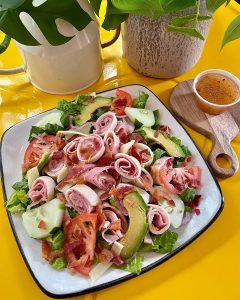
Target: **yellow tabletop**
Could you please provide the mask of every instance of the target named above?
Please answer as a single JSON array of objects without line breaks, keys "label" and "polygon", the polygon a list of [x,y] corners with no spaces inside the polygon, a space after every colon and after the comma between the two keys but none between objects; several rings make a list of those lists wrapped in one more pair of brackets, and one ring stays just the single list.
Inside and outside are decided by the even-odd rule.
[{"label": "yellow tabletop", "polygon": [[[129,281],[104,290],[83,296],[77,298],[102,300],[115,299],[196,299],[240,300],[240,171],[231,178],[219,181],[225,200],[225,207],[223,212],[212,226],[190,245],[165,263],[146,273]],[[101,91],[127,84],[138,83],[148,87],[168,105],[169,97],[174,86],[179,82],[192,78],[199,72],[208,68],[220,68],[225,69],[240,77],[240,63],[239,59],[240,47],[240,41],[236,41],[228,45],[220,53],[220,46],[224,31],[232,19],[240,12],[240,8],[235,2],[231,3],[228,8],[221,8],[216,14],[201,58],[195,67],[180,77],[170,80],[163,80],[148,78],[139,74],[129,67],[126,61],[122,56],[121,40],[119,39],[116,44],[102,51],[105,62],[103,74],[98,82],[83,92]],[[5,210],[2,205],[0,209],[0,269],[2,273],[0,281],[0,299],[24,300],[29,299],[39,300],[47,299],[35,283],[26,266],[17,247]],[[26,118],[39,113],[55,106],[59,96],[45,94],[32,86],[29,82],[26,75],[23,73],[18,75],[0,76],[0,135],[12,125]],[[13,42],[7,52],[0,56],[0,68],[15,67],[21,64],[21,60]],[[210,141],[186,126],[187,130],[199,146],[206,157],[211,149]],[[240,159],[240,135],[231,144]],[[72,99],[74,95],[67,95],[66,99]],[[0,201],[3,205],[3,197],[0,192]],[[108,33],[103,33],[103,39],[107,38]]]}]

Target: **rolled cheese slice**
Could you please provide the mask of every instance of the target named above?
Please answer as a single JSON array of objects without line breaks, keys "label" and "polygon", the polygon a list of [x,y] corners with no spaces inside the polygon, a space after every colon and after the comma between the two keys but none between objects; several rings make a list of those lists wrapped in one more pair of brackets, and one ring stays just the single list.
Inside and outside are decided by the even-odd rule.
[{"label": "rolled cheese slice", "polygon": [[95,162],[102,156],[105,151],[105,147],[104,142],[100,135],[94,134],[92,135],[88,135],[90,136],[80,138],[80,139],[77,146],[77,155],[78,159],[82,162],[89,163]]},{"label": "rolled cheese slice", "polygon": [[54,190],[56,185],[54,180],[50,177],[46,176],[41,176],[34,181],[28,193],[28,195],[32,202],[29,207],[34,206],[44,201],[48,201],[54,198]]},{"label": "rolled cheese slice", "polygon": [[165,232],[170,226],[170,219],[169,215],[165,209],[159,205],[149,204],[149,210],[148,208],[147,218],[149,226],[149,231],[154,234],[157,235],[159,235]]},{"label": "rolled cheese slice", "polygon": [[96,134],[103,135],[109,130],[114,130],[117,125],[117,119],[115,113],[111,112],[107,112],[103,114],[102,114],[97,120],[94,125],[95,126],[95,130],[94,133]]},{"label": "rolled cheese slice", "polygon": [[84,184],[77,184],[68,189],[64,194],[65,194],[66,202],[66,206],[69,207],[73,208],[75,210],[79,213],[91,213],[99,202],[99,198],[95,191],[86,185]]},{"label": "rolled cheese slice", "polygon": [[116,160],[114,164],[114,166],[116,170],[119,174],[127,179],[129,179],[131,180],[139,178],[141,174],[141,166],[138,160],[135,158],[129,155],[122,153],[117,153],[119,154],[115,155]]}]

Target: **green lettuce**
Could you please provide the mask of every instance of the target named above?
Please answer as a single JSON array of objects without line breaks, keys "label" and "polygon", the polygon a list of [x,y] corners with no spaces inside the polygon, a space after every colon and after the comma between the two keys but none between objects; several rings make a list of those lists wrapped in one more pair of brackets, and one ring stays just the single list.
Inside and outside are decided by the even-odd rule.
[{"label": "green lettuce", "polygon": [[62,257],[59,257],[55,259],[50,263],[53,268],[57,270],[59,270],[63,269],[67,267],[67,262],[64,256],[60,256]]},{"label": "green lettuce", "polygon": [[152,240],[152,244],[143,244],[141,245],[140,252],[146,252],[153,251],[159,253],[167,253],[172,251],[174,247],[178,237],[178,234],[170,230],[168,230],[163,233],[164,234],[158,235],[151,235]]},{"label": "green lettuce", "polygon": [[17,191],[21,190],[25,190],[23,191],[28,192],[29,188],[28,183],[28,181],[26,177],[23,177],[22,180],[13,184],[12,188]]},{"label": "green lettuce", "polygon": [[139,275],[141,273],[144,257],[139,255],[136,255],[135,257],[131,259],[128,263],[125,264],[120,266],[120,269],[133,273]]},{"label": "green lettuce", "polygon": [[140,91],[139,94],[139,96],[133,100],[133,107],[143,109],[145,109],[146,103],[149,97],[149,95],[142,91]]},{"label": "green lettuce", "polygon": [[159,159],[166,154],[166,151],[160,148],[157,148],[157,149],[153,151],[154,156],[152,164],[156,162],[155,161]]},{"label": "green lettuce", "polygon": [[50,242],[52,250],[57,250],[63,248],[64,242],[64,235],[63,230],[59,227],[55,227],[57,228],[53,228],[52,232],[51,230],[51,236],[47,238],[48,242]]},{"label": "green lettuce", "polygon": [[29,136],[28,140],[30,143],[33,139],[35,134],[36,135],[40,135],[45,132],[46,133],[52,135],[56,135],[56,134],[59,130],[63,130],[65,128],[62,126],[60,126],[56,124],[47,123],[44,127],[45,128],[34,126],[32,126]]},{"label": "green lettuce", "polygon": [[196,194],[196,189],[192,188],[186,188],[180,195],[179,193],[179,197],[185,202],[191,202],[194,198]]},{"label": "green lettuce", "polygon": [[5,204],[6,209],[12,213],[15,214],[20,213],[25,211],[27,206],[29,202],[29,198],[25,190],[16,190],[11,194],[9,199],[8,200]]}]

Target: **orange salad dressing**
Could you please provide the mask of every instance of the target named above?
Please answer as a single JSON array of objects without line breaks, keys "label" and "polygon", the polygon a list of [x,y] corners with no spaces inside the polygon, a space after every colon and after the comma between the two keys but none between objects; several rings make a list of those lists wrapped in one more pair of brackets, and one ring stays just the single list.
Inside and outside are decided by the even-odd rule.
[{"label": "orange salad dressing", "polygon": [[210,73],[210,74],[203,75],[198,81],[196,85],[196,89],[199,95],[203,98],[209,102],[220,105],[224,105],[234,103],[239,97],[239,89],[236,83],[229,78],[229,77],[219,74]]}]

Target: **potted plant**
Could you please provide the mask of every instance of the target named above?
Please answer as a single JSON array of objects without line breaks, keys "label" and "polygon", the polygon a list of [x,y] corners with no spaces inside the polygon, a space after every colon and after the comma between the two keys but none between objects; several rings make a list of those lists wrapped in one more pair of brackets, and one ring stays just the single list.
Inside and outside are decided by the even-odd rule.
[{"label": "potted plant", "polygon": [[46,92],[57,94],[73,93],[85,88],[95,82],[101,75],[103,68],[103,63],[101,55],[100,39],[99,34],[99,25],[96,19],[91,5],[88,0],[10,0],[0,0],[0,28],[6,35],[6,36],[0,48],[0,51],[5,51],[9,43],[9,37],[14,39],[20,52],[24,62],[23,66],[11,69],[0,70],[0,74],[11,74],[19,72],[26,71],[30,80],[34,86]]},{"label": "potted plant", "polygon": [[[124,54],[129,64],[139,72],[149,76],[163,78],[175,77],[185,72],[193,66],[198,60],[201,54],[211,21],[212,16],[219,7],[230,2],[230,0],[186,0],[182,1],[178,0],[148,0],[150,1],[140,0],[133,1],[127,0],[108,0],[106,15],[103,25],[105,29],[113,29],[123,22],[122,30]],[[235,39],[240,37],[240,15],[229,25],[222,43],[222,47],[227,43]],[[95,12],[98,13],[101,0],[94,0],[95,8]]]},{"label": "potted plant", "polygon": [[[18,71],[26,70],[32,83],[43,90],[56,93],[74,92],[91,84],[100,76],[102,69],[102,61],[100,51],[99,34],[98,25],[93,12],[98,15],[103,0],[57,0],[26,0],[0,0],[0,30],[7,34],[0,48],[0,53],[7,49],[10,37],[15,40],[22,54],[25,66],[7,71],[0,70],[1,74],[9,74]],[[129,64],[143,74],[156,77],[172,77],[181,74],[194,65],[201,53],[212,15],[218,7],[224,4],[228,4],[229,0],[145,0],[107,0],[107,6],[106,15],[102,26],[108,30],[116,29],[123,22],[123,30],[124,52]],[[240,36],[240,17],[237,17],[230,25],[225,34],[223,42],[223,46],[228,42]]]}]

